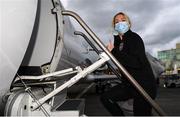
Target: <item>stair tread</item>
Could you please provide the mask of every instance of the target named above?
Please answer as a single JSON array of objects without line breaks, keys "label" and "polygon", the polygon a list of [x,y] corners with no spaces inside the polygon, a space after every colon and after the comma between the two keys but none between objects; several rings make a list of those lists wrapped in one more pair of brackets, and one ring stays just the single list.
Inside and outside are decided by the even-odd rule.
[{"label": "stair tread", "polygon": [[79,109],[82,102],[82,100],[66,100],[63,104],[56,109],[56,110],[60,111],[67,110],[78,110]]}]

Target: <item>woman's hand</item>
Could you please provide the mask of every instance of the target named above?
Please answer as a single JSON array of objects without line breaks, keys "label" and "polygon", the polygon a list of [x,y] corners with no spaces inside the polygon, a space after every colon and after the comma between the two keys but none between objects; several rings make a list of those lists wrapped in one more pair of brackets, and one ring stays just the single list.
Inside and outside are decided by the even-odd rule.
[{"label": "woman's hand", "polygon": [[110,39],[108,46],[107,44],[107,48],[109,51],[113,51],[112,50],[114,47],[114,45]]}]

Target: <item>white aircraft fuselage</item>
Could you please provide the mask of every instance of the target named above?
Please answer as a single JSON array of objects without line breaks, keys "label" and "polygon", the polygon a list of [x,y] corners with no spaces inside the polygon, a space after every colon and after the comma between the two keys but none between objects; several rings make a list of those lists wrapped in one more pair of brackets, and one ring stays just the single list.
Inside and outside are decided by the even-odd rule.
[{"label": "white aircraft fuselage", "polygon": [[0,66],[0,81],[1,79],[0,86],[0,105],[4,104],[3,103],[3,97],[9,90],[12,82],[23,59],[25,53],[28,46],[33,29],[36,16],[37,6],[37,0],[9,0],[1,0],[0,3],[0,11],[1,9],[0,20],[1,25],[0,34]]},{"label": "white aircraft fuselage", "polygon": [[[61,18],[58,22],[57,15],[53,11],[54,7],[53,0],[0,0],[0,12],[1,10],[0,19],[0,23],[1,27],[0,32],[0,79],[0,115],[3,115],[4,107],[6,103],[6,95],[8,95],[10,91],[10,88],[13,82],[13,80],[18,73],[18,69],[22,66],[28,67],[35,66],[40,67],[45,64],[49,64],[48,72],[54,72],[55,70],[59,70],[71,67],[74,67],[81,63],[84,59],[88,58],[92,55],[86,54],[82,54],[87,51],[83,45],[81,40],[74,35],[75,28],[72,25],[69,17],[59,17]],[[60,5],[62,10],[64,8]],[[58,35],[60,38],[59,40]]]}]

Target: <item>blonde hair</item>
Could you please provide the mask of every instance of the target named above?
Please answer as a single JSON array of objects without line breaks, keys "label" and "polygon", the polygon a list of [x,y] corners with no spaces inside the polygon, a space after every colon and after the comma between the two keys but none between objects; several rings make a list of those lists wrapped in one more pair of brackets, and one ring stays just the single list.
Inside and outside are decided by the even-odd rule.
[{"label": "blonde hair", "polygon": [[124,13],[122,12],[120,12],[116,14],[113,18],[112,25],[114,29],[115,25],[115,20],[116,16],[121,15],[123,15],[128,23],[129,23],[129,28],[131,28],[131,24],[132,25],[130,20],[128,16]]}]

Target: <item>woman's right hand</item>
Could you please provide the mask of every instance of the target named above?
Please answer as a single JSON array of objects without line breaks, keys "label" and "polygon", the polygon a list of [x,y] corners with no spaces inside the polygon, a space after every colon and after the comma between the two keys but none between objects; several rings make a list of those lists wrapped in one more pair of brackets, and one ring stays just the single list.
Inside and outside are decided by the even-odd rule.
[{"label": "woman's right hand", "polygon": [[110,40],[107,46],[107,48],[109,51],[113,51],[112,50],[114,47],[114,45],[111,40]]}]

